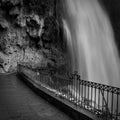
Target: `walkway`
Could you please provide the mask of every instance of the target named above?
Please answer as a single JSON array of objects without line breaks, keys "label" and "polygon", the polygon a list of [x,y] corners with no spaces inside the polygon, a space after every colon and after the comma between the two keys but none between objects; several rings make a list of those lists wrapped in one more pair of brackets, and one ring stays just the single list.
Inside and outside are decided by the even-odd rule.
[{"label": "walkway", "polygon": [[0,120],[72,120],[67,115],[60,111],[56,108],[43,99],[32,91],[29,87],[25,85],[22,81],[17,78],[15,74],[11,74],[13,75],[6,75],[8,76],[2,75],[0,75]]}]

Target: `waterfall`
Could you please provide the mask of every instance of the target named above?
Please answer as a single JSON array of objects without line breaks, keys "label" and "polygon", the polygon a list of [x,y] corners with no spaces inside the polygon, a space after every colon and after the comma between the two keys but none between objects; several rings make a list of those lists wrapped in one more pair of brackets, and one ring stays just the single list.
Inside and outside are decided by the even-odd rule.
[{"label": "waterfall", "polygon": [[73,71],[77,70],[81,76],[81,78],[87,80],[99,83],[120,87],[120,66],[117,48],[115,44],[113,31],[111,26],[110,21],[105,11],[102,7],[97,0],[65,0],[65,17],[63,18],[63,22],[64,32],[66,36],[68,49],[71,54]]}]

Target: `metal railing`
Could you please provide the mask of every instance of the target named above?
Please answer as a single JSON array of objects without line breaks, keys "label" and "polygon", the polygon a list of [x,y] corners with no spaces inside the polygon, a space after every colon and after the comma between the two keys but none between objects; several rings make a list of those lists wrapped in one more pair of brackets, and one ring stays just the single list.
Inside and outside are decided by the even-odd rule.
[{"label": "metal railing", "polygon": [[110,86],[97,83],[84,80],[81,80],[80,75],[79,76],[77,72],[72,73],[74,74],[69,74],[66,76],[60,76],[56,74],[51,70],[45,69],[43,68],[35,70],[28,67],[23,66],[19,64],[18,67],[18,72],[21,72],[28,73],[28,75],[31,75],[31,72],[33,72],[32,75],[35,81],[39,84],[43,86],[47,89],[53,92],[59,96],[60,98],[65,99],[69,101],[75,105],[79,108],[82,108],[94,114],[99,118],[105,120],[120,120],[120,88],[118,88]]}]

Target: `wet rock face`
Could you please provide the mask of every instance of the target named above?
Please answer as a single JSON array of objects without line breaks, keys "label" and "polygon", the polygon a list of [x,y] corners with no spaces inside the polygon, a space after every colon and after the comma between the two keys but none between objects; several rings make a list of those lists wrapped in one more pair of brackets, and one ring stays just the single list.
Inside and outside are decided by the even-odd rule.
[{"label": "wet rock face", "polygon": [[[60,45],[57,45],[58,41],[59,28],[57,19],[55,15],[55,7],[54,0],[0,0],[0,71],[1,73],[15,71],[18,62],[23,62],[28,65],[28,64],[33,66],[30,67],[50,66],[54,67],[58,67],[61,65],[63,66],[65,62],[65,58],[62,52],[59,51],[57,47]],[[51,50],[54,52],[49,52]]]}]

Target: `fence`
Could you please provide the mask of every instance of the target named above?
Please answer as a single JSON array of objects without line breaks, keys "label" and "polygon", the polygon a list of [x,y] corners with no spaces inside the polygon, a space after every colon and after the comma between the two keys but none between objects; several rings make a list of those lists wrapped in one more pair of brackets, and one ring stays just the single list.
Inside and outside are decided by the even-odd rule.
[{"label": "fence", "polygon": [[23,66],[19,64],[18,67],[18,73],[23,72],[29,75],[31,75],[31,71],[32,72],[32,76],[37,83],[43,86],[50,91],[55,93],[56,94],[62,99],[64,100],[65,99],[72,103],[73,104],[77,106],[75,107],[86,109],[84,110],[89,111],[94,114],[99,118],[105,120],[120,120],[120,88],[118,88],[110,86],[97,83],[83,80],[81,80],[80,76],[75,70],[74,74],[69,74],[66,76],[60,76],[56,74],[51,70],[45,69],[43,68],[35,70],[28,67]]}]

